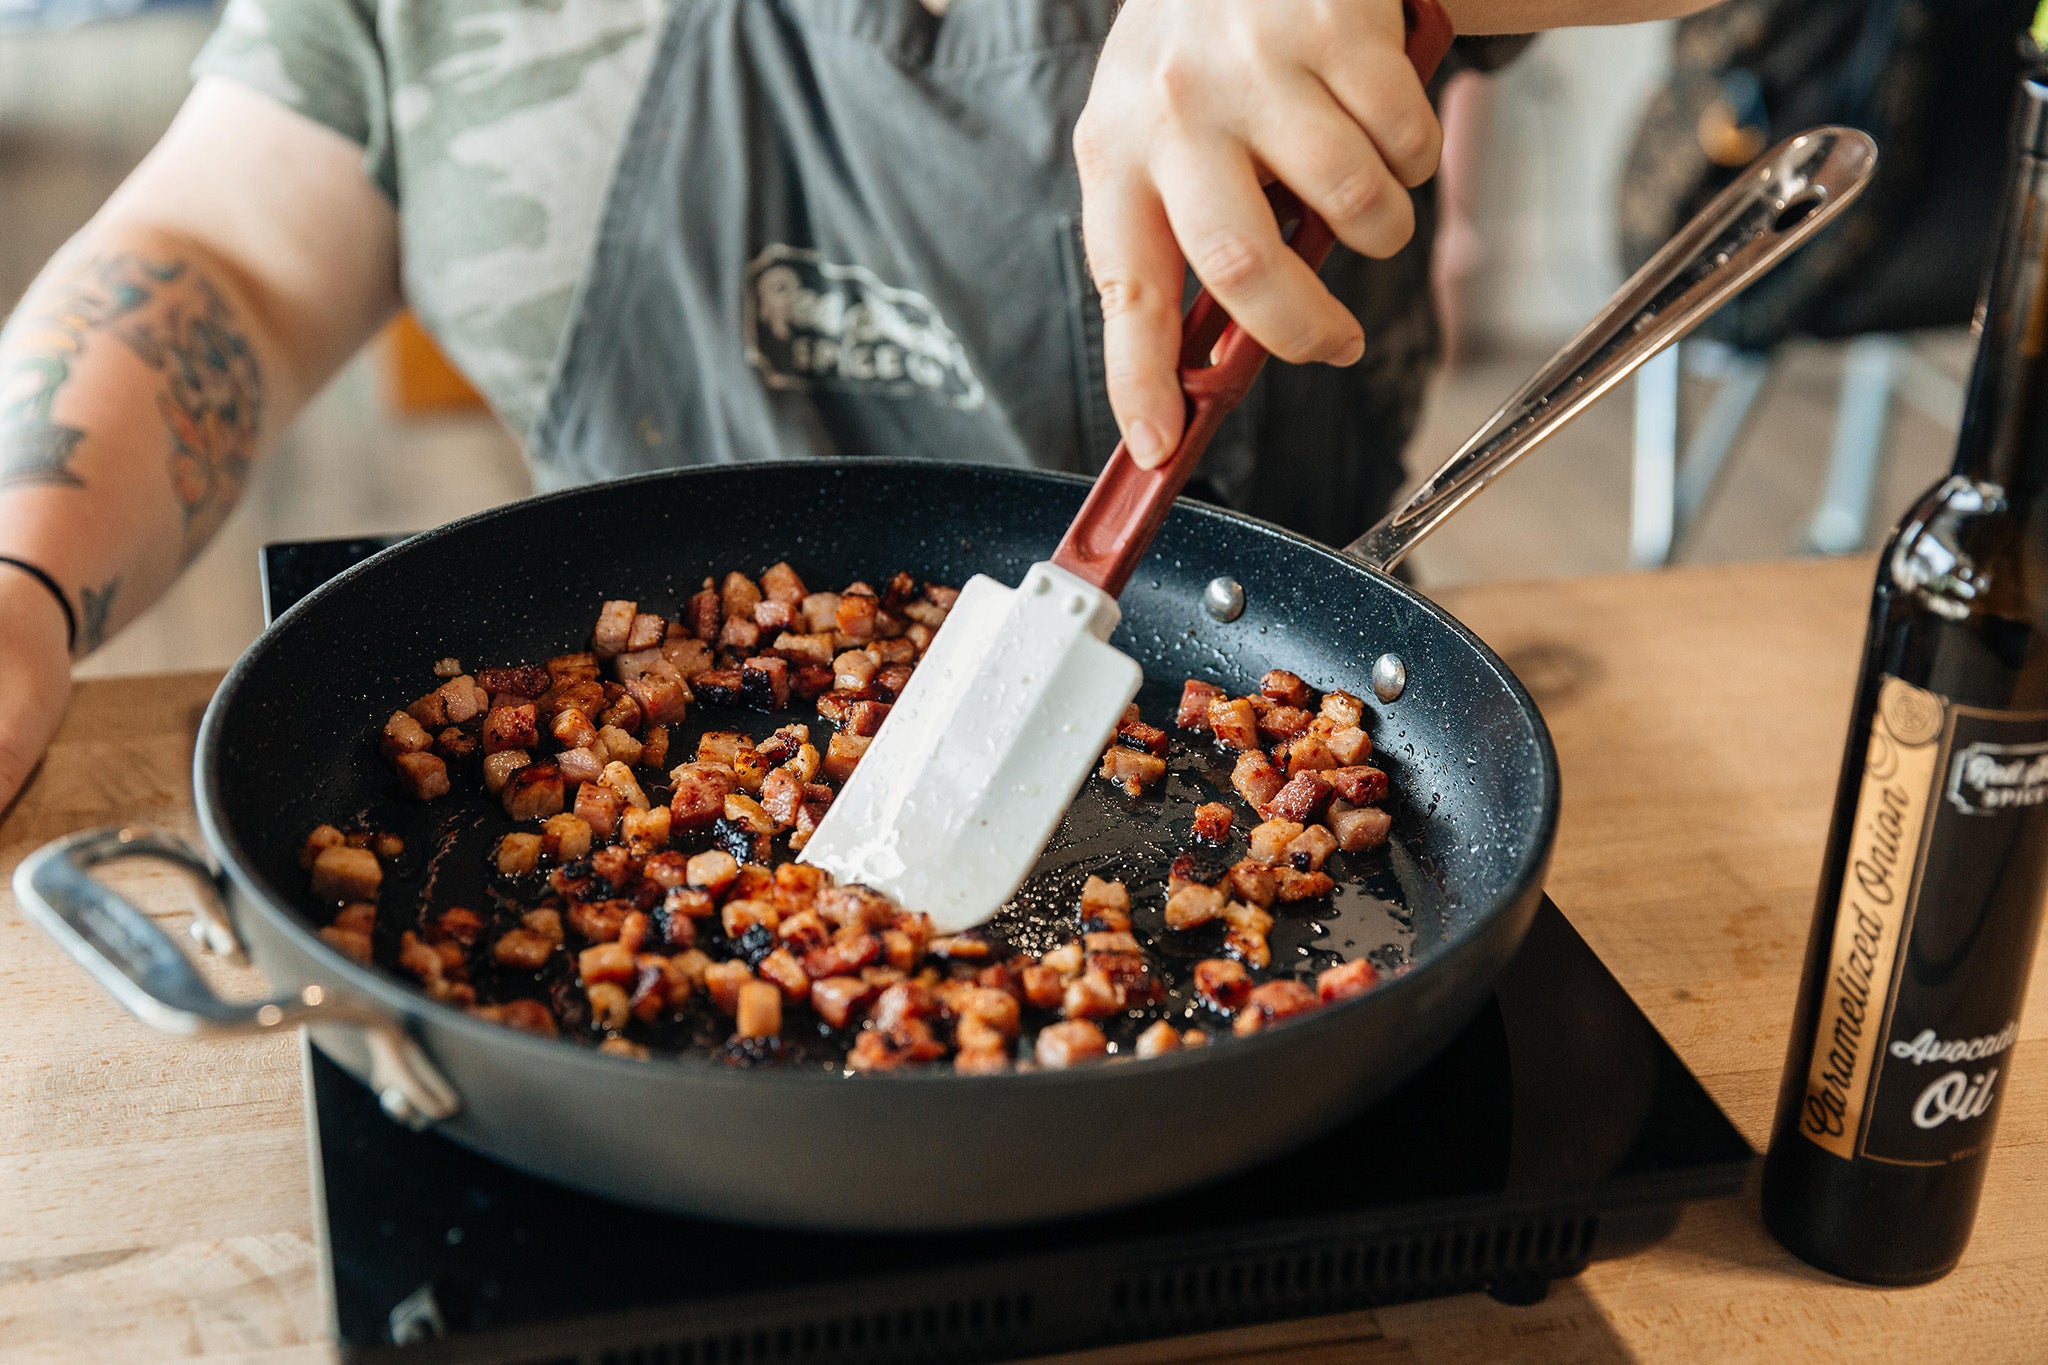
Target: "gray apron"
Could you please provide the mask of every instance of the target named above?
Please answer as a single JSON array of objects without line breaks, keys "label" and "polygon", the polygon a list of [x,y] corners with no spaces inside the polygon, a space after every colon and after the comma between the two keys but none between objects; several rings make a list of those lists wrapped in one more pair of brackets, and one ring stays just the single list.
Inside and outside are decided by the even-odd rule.
[{"label": "gray apron", "polygon": [[[1109,23],[1110,0],[957,0],[942,18],[913,0],[676,0],[620,156],[595,249],[549,393],[527,443],[543,488],[679,466],[817,455],[910,457],[1089,472],[1099,469],[1118,439],[1105,391],[1100,310],[1084,264],[1070,139]],[[1351,370],[1273,365],[1213,442],[1197,477],[1223,499],[1333,541],[1356,535],[1391,495],[1435,340],[1422,251],[1371,263],[1339,250],[1324,277],[1366,320],[1371,357]]]}]

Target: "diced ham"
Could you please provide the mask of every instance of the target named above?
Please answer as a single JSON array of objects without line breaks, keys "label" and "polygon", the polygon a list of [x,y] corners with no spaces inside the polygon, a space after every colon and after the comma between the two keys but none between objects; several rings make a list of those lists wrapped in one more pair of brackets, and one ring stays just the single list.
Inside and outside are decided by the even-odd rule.
[{"label": "diced ham", "polygon": [[1215,888],[1198,884],[1190,884],[1179,889],[1169,897],[1165,907],[1165,921],[1169,929],[1178,930],[1191,929],[1221,918],[1228,900],[1223,892]]},{"label": "diced ham", "polygon": [[763,599],[761,589],[744,574],[734,571],[728,573],[722,581],[720,591],[722,612],[727,621],[738,620],[751,620],[754,607]]},{"label": "diced ham", "polygon": [[483,713],[489,704],[488,694],[469,676],[460,676],[445,683],[437,691],[443,716],[447,724],[460,725]]},{"label": "diced ham", "polygon": [[393,762],[398,774],[409,795],[420,802],[432,801],[448,793],[450,789],[450,781],[446,764],[440,756],[429,752],[412,752],[399,754]]},{"label": "diced ham", "polygon": [[542,819],[561,812],[564,808],[564,785],[558,768],[552,763],[526,766],[513,773],[501,793],[501,800],[508,816],[515,820]]},{"label": "diced ham", "polygon": [[1357,853],[1375,848],[1386,842],[1389,836],[1392,820],[1389,813],[1379,807],[1356,807],[1337,799],[1332,803],[1326,817],[1340,849],[1347,853]]},{"label": "diced ham", "polygon": [[1250,858],[1257,863],[1277,864],[1285,861],[1287,845],[1303,832],[1304,826],[1300,823],[1273,817],[1253,828],[1249,833]]},{"label": "diced ham", "polygon": [[1244,1007],[1240,1009],[1233,1024],[1233,1031],[1240,1035],[1249,1035],[1277,1022],[1315,1009],[1319,1003],[1316,993],[1299,981],[1286,979],[1263,983],[1252,990]]},{"label": "diced ham", "polygon": [[1167,770],[1166,761],[1153,755],[1113,744],[1105,753],[1098,775],[1120,785],[1128,797],[1135,798],[1141,795],[1145,787],[1165,777]]},{"label": "diced ham", "polygon": [[1358,697],[1341,690],[1332,690],[1324,695],[1319,708],[1319,715],[1328,720],[1337,728],[1351,727],[1363,729],[1364,704]]},{"label": "diced ham", "polygon": [[693,690],[703,702],[710,705],[733,706],[740,704],[743,681],[741,670],[734,669],[715,669],[701,674],[692,684]]},{"label": "diced ham", "polygon": [[856,976],[838,975],[812,981],[810,999],[813,1010],[831,1027],[844,1028],[853,1022],[855,1015],[877,992],[873,986]]},{"label": "diced ham", "polygon": [[877,701],[860,701],[854,703],[848,710],[845,727],[847,732],[857,736],[872,737],[878,733],[891,708],[889,703]]},{"label": "diced ham", "polygon": [[834,636],[830,632],[812,633],[793,633],[786,630],[776,636],[772,645],[773,652],[797,665],[817,665],[829,667],[833,659]]},{"label": "diced ham", "polygon": [[400,755],[419,752],[431,747],[434,739],[420,722],[406,710],[393,713],[383,729],[380,747],[386,756],[394,759]]},{"label": "diced ham", "polygon": [[642,651],[656,649],[666,637],[668,623],[662,616],[648,613],[636,613],[631,621],[624,652]]},{"label": "diced ham", "polygon": [[804,783],[793,774],[785,769],[778,768],[770,772],[764,779],[760,794],[760,803],[779,828],[787,829],[795,826],[804,793]]},{"label": "diced ham", "polygon": [[827,592],[808,594],[799,606],[807,630],[811,632],[834,632],[837,628],[836,622],[839,594]]},{"label": "diced ham", "polygon": [[1195,989],[1198,995],[1213,1008],[1225,1013],[1234,1012],[1243,1005],[1251,993],[1252,985],[1248,972],[1242,963],[1226,959],[1206,959],[1197,964],[1194,974]]},{"label": "diced ham", "polygon": [[1353,805],[1373,805],[1383,800],[1389,787],[1386,772],[1368,765],[1330,769],[1322,775],[1329,780],[1337,795]]},{"label": "diced ham", "polygon": [[1285,785],[1286,779],[1263,753],[1253,749],[1239,757],[1234,766],[1231,779],[1233,788],[1246,802],[1256,809],[1263,807]]},{"label": "diced ham", "polygon": [[1305,824],[1319,814],[1331,795],[1331,785],[1319,771],[1303,771],[1292,777],[1259,811],[1269,820],[1281,819]]},{"label": "diced ham", "polygon": [[1273,705],[1258,716],[1257,725],[1260,735],[1268,741],[1291,740],[1307,732],[1313,721],[1312,714],[1303,709],[1285,705]]},{"label": "diced ham", "polygon": [[724,620],[721,596],[707,581],[705,588],[690,598],[685,610],[685,622],[694,637],[708,644],[716,640]]},{"label": "diced ham", "polygon": [[871,592],[850,590],[841,596],[836,606],[835,627],[840,638],[849,643],[864,643],[875,638],[879,601]]},{"label": "diced ham", "polygon": [[754,709],[769,711],[779,710],[787,705],[790,693],[789,666],[786,660],[770,654],[745,659],[741,669],[741,701]]},{"label": "diced ham", "polygon": [[1309,704],[1310,690],[1305,682],[1297,675],[1286,670],[1274,669],[1265,673],[1261,679],[1260,690],[1263,695],[1291,708],[1304,708]]},{"label": "diced ham", "polygon": [[1228,841],[1235,815],[1229,806],[1218,803],[1206,803],[1197,807],[1193,817],[1192,837],[1195,841],[1213,846],[1220,846]]},{"label": "diced ham", "polygon": [[874,656],[864,649],[851,649],[837,655],[832,661],[835,687],[848,692],[862,692],[869,686],[880,666]]},{"label": "diced ham", "polygon": [[1128,747],[1144,751],[1163,758],[1167,756],[1169,749],[1169,737],[1166,731],[1145,723],[1134,715],[1128,714],[1119,723],[1115,731],[1118,741]]},{"label": "diced ham", "polygon": [[1210,729],[1209,711],[1212,704],[1226,698],[1221,688],[1196,679],[1187,679],[1184,685],[1176,716],[1176,725],[1185,730],[1206,731]]},{"label": "diced ham", "polygon": [[578,789],[573,813],[587,823],[595,839],[609,839],[616,830],[624,804],[615,792],[595,780],[588,780]]},{"label": "diced ham", "polygon": [[683,720],[690,691],[680,672],[664,659],[651,666],[636,680],[626,684],[628,693],[640,708],[646,725],[664,725]]},{"label": "diced ham", "polygon": [[707,642],[676,633],[675,627],[671,627],[670,634],[661,647],[661,657],[673,666],[687,683],[715,666],[711,647]]},{"label": "diced ham", "polygon": [[374,902],[384,874],[375,854],[367,849],[354,848],[343,844],[322,848],[312,863],[311,893],[319,900],[342,902]]},{"label": "diced ham", "polygon": [[1135,1052],[1140,1059],[1149,1058],[1180,1050],[1182,1043],[1180,1032],[1167,1020],[1159,1020],[1142,1032],[1136,1041]]},{"label": "diced ham", "polygon": [[913,672],[913,664],[906,662],[893,662],[885,664],[879,669],[871,686],[874,691],[883,701],[894,702],[907,685]]},{"label": "diced ham", "polygon": [[823,773],[831,780],[843,784],[851,775],[872,741],[870,737],[858,736],[842,731],[831,736],[822,766]]},{"label": "diced ham", "polygon": [[1326,1003],[1361,995],[1373,988],[1378,982],[1379,974],[1371,963],[1361,958],[1352,960],[1324,970],[1317,976],[1316,991],[1319,999]]},{"label": "diced ham", "polygon": [[778,562],[763,572],[760,581],[760,589],[769,600],[799,607],[808,594],[805,584],[794,568],[786,562]]},{"label": "diced ham", "polygon": [[1332,853],[1338,850],[1338,842],[1331,830],[1320,824],[1313,824],[1286,846],[1287,864],[1300,873],[1319,871]]},{"label": "diced ham", "polygon": [[1289,866],[1279,868],[1278,900],[1289,903],[1322,898],[1334,891],[1335,882],[1327,873],[1319,871],[1301,871]]},{"label": "diced ham", "polygon": [[800,614],[796,607],[790,604],[765,599],[754,607],[752,621],[765,635],[777,635],[787,633],[800,622]]},{"label": "diced ham", "polygon": [[1079,909],[1083,920],[1106,920],[1113,917],[1122,917],[1127,925],[1130,901],[1128,892],[1122,882],[1108,880],[1092,875],[1086,879],[1079,897]]},{"label": "diced ham", "polygon": [[1214,735],[1217,743],[1226,748],[1247,751],[1257,748],[1258,738],[1256,714],[1249,700],[1242,698],[1212,701],[1208,717],[1208,727]]},{"label": "diced ham", "polygon": [[610,600],[603,603],[591,637],[593,652],[601,659],[613,658],[627,649],[637,608],[636,601]]},{"label": "diced ham", "polygon": [[557,755],[557,765],[561,773],[565,786],[574,786],[597,781],[607,760],[593,749],[588,747],[569,748]]},{"label": "diced ham", "polygon": [[1366,732],[1355,727],[1333,727],[1324,738],[1325,744],[1341,766],[1351,766],[1364,763],[1371,758],[1373,751],[1372,743]]},{"label": "diced ham", "polygon": [[555,686],[596,680],[600,674],[599,662],[593,653],[579,651],[551,657],[544,667]]},{"label": "diced ham", "polygon": [[487,714],[483,729],[483,747],[488,754],[510,750],[530,750],[538,741],[537,709],[532,701],[495,707]]},{"label": "diced ham", "polygon": [[1338,760],[1322,737],[1314,733],[1307,733],[1292,741],[1283,752],[1288,774],[1295,775],[1306,772],[1330,770],[1339,766]]},{"label": "diced ham", "polygon": [[1268,865],[1247,859],[1233,866],[1225,880],[1225,887],[1235,899],[1260,907],[1269,906],[1278,896],[1279,875],[1276,869]]},{"label": "diced ham", "polygon": [[1107,1051],[1107,1041],[1100,1028],[1088,1020],[1069,1020],[1047,1026],[1040,1031],[1033,1052],[1040,1066],[1050,1070],[1064,1069],[1101,1058]]}]

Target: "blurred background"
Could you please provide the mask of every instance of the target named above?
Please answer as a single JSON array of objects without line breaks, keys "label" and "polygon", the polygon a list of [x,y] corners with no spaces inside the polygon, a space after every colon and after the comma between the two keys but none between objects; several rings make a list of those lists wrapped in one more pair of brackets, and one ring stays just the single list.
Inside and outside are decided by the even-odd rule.
[{"label": "blurred background", "polygon": [[[1968,282],[1932,303],[1847,318],[1743,348],[1701,343],[1600,405],[1433,537],[1414,561],[1424,586],[1848,550],[1871,542],[1947,466],[1968,358]],[[1449,454],[1623,279],[1616,192],[1652,96],[1674,85],[1671,24],[1547,34],[1497,76],[1461,78],[1446,97],[1447,161],[1438,297],[1455,349],[1437,378],[1408,465],[1419,476]],[[529,487],[515,441],[476,405],[419,334],[398,327],[356,361],[299,423],[220,537],[170,597],[82,668],[86,675],[226,666],[260,627],[255,554],[266,540],[414,530],[521,495]],[[91,214],[169,122],[187,87],[186,67],[212,24],[209,5],[145,5],[139,0],[0,0],[0,310],[11,306],[45,258]],[[1742,153],[1742,89],[1731,86],[1722,114],[1696,116],[1702,147],[1723,136]],[[1691,137],[1693,106],[1665,109]]]}]

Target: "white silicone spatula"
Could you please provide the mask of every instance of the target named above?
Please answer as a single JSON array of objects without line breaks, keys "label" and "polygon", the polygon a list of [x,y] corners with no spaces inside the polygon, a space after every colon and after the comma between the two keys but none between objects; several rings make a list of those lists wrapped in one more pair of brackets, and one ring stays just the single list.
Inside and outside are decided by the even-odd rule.
[{"label": "white silicone spatula", "polygon": [[[1225,314],[1205,289],[1184,319],[1180,379],[1189,404],[1185,432],[1173,456],[1156,470],[1143,470],[1120,443],[1050,561],[1034,565],[1016,590],[985,576],[972,577],[866,753],[803,851],[802,859],[846,881],[866,884],[929,916],[940,932],[956,932],[985,922],[1014,894],[1101,754],[1143,679],[1139,665],[1106,642],[1120,619],[1118,598],[1223,417],[1242,400],[1268,353]],[[1436,0],[1408,0],[1408,56],[1426,81],[1450,46],[1452,28]],[[1271,194],[1284,223],[1299,215],[1291,246],[1313,268],[1320,266],[1334,240],[1327,226],[1282,189]]]}]

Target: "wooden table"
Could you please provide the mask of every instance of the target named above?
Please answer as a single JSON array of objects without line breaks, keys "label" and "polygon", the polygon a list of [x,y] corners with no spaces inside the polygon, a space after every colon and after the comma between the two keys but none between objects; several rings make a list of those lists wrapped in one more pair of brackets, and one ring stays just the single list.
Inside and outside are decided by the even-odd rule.
[{"label": "wooden table", "polygon": [[[1549,887],[1560,906],[1753,1143],[1766,1140],[1852,683],[1871,565],[1860,561],[1749,566],[1462,589],[1444,600],[1508,659],[1544,707],[1563,762],[1565,811]],[[133,1023],[32,928],[0,889],[0,1360],[327,1360],[311,1235],[298,1058],[290,1039],[182,1046]],[[1932,1287],[1883,1293],[1833,1282],[1782,1253],[1760,1227],[1753,1195],[1691,1207],[1669,1240],[1633,1258],[1598,1263],[1530,1308],[1469,1296],[1159,1343],[1088,1360],[1167,1361],[1253,1354],[1291,1362],[1431,1359],[2040,1359],[2048,1349],[2048,989],[2027,1010],[1976,1236],[1960,1269]],[[40,776],[0,826],[0,882],[37,843],[90,824],[145,819],[195,831],[187,775],[195,725],[216,678],[180,676],[85,684]],[[135,868],[123,885],[165,920],[182,920],[185,893],[172,873]]]}]

